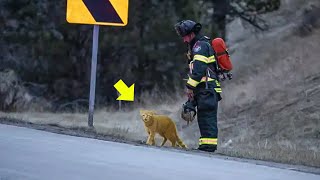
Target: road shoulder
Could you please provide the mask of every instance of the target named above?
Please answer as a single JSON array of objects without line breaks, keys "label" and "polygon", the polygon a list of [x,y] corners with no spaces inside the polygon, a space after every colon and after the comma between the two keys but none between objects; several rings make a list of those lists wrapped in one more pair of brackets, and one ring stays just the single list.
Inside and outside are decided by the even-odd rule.
[{"label": "road shoulder", "polygon": [[192,154],[202,156],[218,158],[226,160],[230,160],[234,161],[243,162],[259,165],[278,168],[285,169],[302,172],[316,174],[320,174],[320,168],[298,165],[285,164],[267,161],[234,157],[227,156],[219,153],[212,153],[202,152],[197,150],[191,149],[186,150],[182,149],[167,147],[160,147],[150,146],[141,141],[130,141],[112,136],[99,133],[93,128],[68,128],[59,126],[55,124],[37,124],[17,119],[12,118],[0,117],[0,124],[10,125],[15,126],[29,128],[54,133],[80,137],[96,139],[101,140],[128,144],[136,146],[143,146],[149,148],[154,148],[161,149],[165,151],[174,151],[182,153]]}]

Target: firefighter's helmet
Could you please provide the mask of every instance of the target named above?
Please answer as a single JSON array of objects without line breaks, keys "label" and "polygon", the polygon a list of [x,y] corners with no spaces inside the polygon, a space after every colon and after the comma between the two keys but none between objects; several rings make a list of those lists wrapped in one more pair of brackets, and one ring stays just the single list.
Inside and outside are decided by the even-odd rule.
[{"label": "firefighter's helmet", "polygon": [[187,125],[192,122],[195,118],[196,114],[196,110],[194,105],[193,102],[189,101],[188,101],[182,105],[181,116],[182,119],[186,121],[187,121]]},{"label": "firefighter's helmet", "polygon": [[192,32],[196,33],[196,34],[201,30],[202,26],[200,23],[197,23],[191,20],[183,20],[181,21],[177,23],[176,23],[174,27],[176,31],[179,36],[183,37],[191,33]]}]

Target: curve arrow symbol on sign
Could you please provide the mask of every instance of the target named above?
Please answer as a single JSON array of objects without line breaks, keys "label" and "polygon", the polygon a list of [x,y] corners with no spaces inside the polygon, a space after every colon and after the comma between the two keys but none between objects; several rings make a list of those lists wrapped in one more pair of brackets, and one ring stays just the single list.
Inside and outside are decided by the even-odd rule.
[{"label": "curve arrow symbol on sign", "polygon": [[100,22],[121,23],[123,23],[123,22],[114,8],[109,0],[82,0],[88,9],[95,20],[95,21]]},{"label": "curve arrow symbol on sign", "polygon": [[117,98],[117,100],[132,101],[134,101],[134,84],[133,84],[129,87],[120,79],[114,86],[121,95]]}]

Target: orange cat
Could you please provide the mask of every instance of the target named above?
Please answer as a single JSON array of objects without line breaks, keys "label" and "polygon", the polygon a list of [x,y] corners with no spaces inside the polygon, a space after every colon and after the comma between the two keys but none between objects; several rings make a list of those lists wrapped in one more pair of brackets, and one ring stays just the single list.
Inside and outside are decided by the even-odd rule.
[{"label": "orange cat", "polygon": [[164,115],[160,115],[155,112],[156,111],[144,110],[140,110],[140,114],[142,119],[144,123],[145,128],[148,134],[148,138],[146,143],[150,145],[155,145],[155,134],[157,133],[164,138],[162,143],[161,146],[163,146],[166,142],[168,140],[172,143],[172,147],[176,147],[176,145],[183,148],[187,148],[187,147],[182,141],[179,137],[177,131],[175,123],[168,116]]}]

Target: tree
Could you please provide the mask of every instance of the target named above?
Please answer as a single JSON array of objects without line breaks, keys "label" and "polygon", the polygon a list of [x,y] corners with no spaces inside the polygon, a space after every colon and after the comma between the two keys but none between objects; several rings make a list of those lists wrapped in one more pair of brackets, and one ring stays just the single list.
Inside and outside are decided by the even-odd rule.
[{"label": "tree", "polygon": [[239,17],[247,22],[259,30],[264,31],[268,29],[268,25],[264,19],[260,17],[260,15],[269,12],[276,10],[280,7],[280,0],[213,0],[211,1],[213,9],[212,19],[214,26],[213,30],[217,36],[224,38],[226,37],[226,21],[228,14],[232,18]]}]

